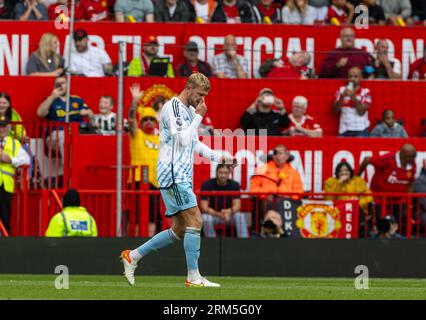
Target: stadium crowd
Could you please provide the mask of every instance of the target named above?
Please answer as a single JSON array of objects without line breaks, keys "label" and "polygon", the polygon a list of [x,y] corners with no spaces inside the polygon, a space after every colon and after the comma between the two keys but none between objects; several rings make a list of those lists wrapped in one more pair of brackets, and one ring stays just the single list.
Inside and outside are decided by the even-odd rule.
[{"label": "stadium crowd", "polygon": [[[275,24],[279,23],[308,25],[319,24],[341,25],[354,23],[364,10],[356,11],[355,7],[361,5],[369,9],[367,15],[370,24],[405,26],[426,24],[426,3],[421,0],[279,0],[149,0],[134,1],[125,0],[77,0],[75,17],[79,21],[155,22],[238,23],[254,23]],[[13,19],[22,21],[53,20],[59,17],[67,16],[68,0],[0,0],[0,19]],[[62,10],[56,10],[57,6],[62,6]]]}]

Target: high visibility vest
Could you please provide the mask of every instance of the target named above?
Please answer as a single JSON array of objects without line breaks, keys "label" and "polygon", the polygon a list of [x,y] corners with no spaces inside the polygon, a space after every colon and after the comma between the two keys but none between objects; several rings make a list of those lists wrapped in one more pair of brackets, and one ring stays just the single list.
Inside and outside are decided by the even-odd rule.
[{"label": "high visibility vest", "polygon": [[[16,168],[12,164],[4,163],[0,163],[0,186],[3,186],[6,192],[10,193],[14,193],[14,179]],[[5,152],[12,158],[16,157],[19,149],[21,145],[18,140],[14,139],[9,136],[6,140],[6,143],[3,147],[3,152]]]},{"label": "high visibility vest", "polygon": [[60,212],[55,215],[51,220],[48,228],[45,235],[47,237],[97,237],[97,228],[95,220],[93,218],[87,211],[84,207],[66,207]]}]

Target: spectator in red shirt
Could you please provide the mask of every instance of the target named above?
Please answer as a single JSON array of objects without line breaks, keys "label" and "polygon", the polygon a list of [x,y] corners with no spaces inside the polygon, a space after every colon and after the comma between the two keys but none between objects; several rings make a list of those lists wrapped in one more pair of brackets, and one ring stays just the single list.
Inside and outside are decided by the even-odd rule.
[{"label": "spectator in red shirt", "polygon": [[334,25],[338,25],[351,24],[354,16],[354,7],[351,3],[346,0],[332,0],[332,4],[328,7],[328,13],[327,22]]},{"label": "spectator in red shirt", "polygon": [[211,18],[211,22],[232,23],[252,23],[254,22],[251,8],[248,1],[240,0],[218,0],[217,5],[215,9]]},{"label": "spectator in red shirt", "polygon": [[[413,183],[415,179],[416,167],[415,161],[417,154],[415,147],[411,144],[405,144],[400,148],[399,152],[389,153],[381,156],[379,155],[364,158],[357,173],[360,177],[370,163],[376,169],[371,181],[371,190],[374,192],[390,192],[407,193],[412,191]],[[390,208],[386,207],[386,213],[393,212],[397,219],[396,221],[400,221],[402,233],[404,234],[406,230],[406,199],[399,197],[386,198],[386,200]],[[381,215],[382,207],[382,197],[375,197],[376,222]]]},{"label": "spectator in red shirt", "polygon": [[109,17],[109,8],[107,0],[80,0],[77,18],[75,19],[95,22],[102,21],[106,21],[110,20]]},{"label": "spectator in red shirt", "polygon": [[189,41],[186,45],[183,53],[185,61],[177,66],[174,74],[178,77],[188,77],[194,72],[199,72],[203,74],[207,77],[212,77],[213,74],[211,66],[206,62],[199,59],[198,58],[199,51],[198,46],[195,42]]},{"label": "spectator in red shirt", "polygon": [[422,80],[426,79],[426,46],[424,49],[424,53],[423,58],[421,58],[417,60],[413,63],[410,66],[408,77],[408,79],[418,80]]},{"label": "spectator in red shirt", "polygon": [[415,147],[411,144],[404,144],[398,152],[390,153],[381,156],[377,155],[370,157],[365,157],[361,164],[358,175],[361,175],[369,164],[373,165],[375,169],[375,173],[372,178],[371,183],[371,190],[374,192],[396,192],[403,193],[411,191],[411,187],[415,177],[416,169],[416,165],[415,161],[417,153]]},{"label": "spectator in red shirt", "polygon": [[311,55],[305,51],[295,53],[289,58],[284,57],[280,59],[268,59],[261,65],[259,69],[259,73],[261,77],[272,78],[303,79],[313,78],[314,74],[313,70],[307,67],[311,59]]},{"label": "spectator in red shirt", "polygon": [[283,135],[294,136],[322,137],[323,131],[320,126],[315,119],[306,113],[308,105],[308,100],[303,96],[296,96],[292,102],[292,112],[293,113],[289,114],[290,126],[283,131]]},{"label": "spectator in red shirt", "polygon": [[368,111],[372,102],[371,94],[369,88],[363,88],[359,85],[362,78],[362,74],[360,68],[354,67],[349,70],[348,83],[346,86],[341,86],[335,95],[335,100],[332,107],[333,109],[333,114],[340,115],[339,132],[339,136],[356,137],[366,137],[369,135],[368,130],[370,124],[368,116]]},{"label": "spectator in red shirt", "polygon": [[334,49],[328,53],[326,57],[321,64],[319,76],[321,78],[347,78],[349,69],[355,67],[359,67],[363,72],[366,67],[371,65],[371,57],[367,52],[360,49],[355,48],[355,31],[351,28],[343,28],[340,33],[341,47]]},{"label": "spectator in red shirt", "polygon": [[254,22],[259,24],[264,23],[268,24],[277,23],[281,23],[282,19],[281,18],[281,11],[277,7],[272,5],[273,0],[260,0],[260,2],[252,6],[252,7]]}]

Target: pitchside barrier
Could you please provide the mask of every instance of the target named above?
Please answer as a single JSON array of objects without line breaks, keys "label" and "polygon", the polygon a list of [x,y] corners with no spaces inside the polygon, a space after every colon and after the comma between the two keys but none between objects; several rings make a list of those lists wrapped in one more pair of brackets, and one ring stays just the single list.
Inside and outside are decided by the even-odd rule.
[{"label": "pitchside barrier", "polygon": [[[215,237],[223,237],[236,238],[241,235],[236,232],[243,227],[247,228],[246,237],[254,238],[259,237],[284,237],[293,239],[302,238],[312,239],[316,238],[327,239],[339,238],[346,239],[367,238],[376,237],[379,230],[379,220],[391,216],[394,220],[391,233],[393,238],[421,239],[426,235],[424,202],[426,194],[386,193],[373,193],[374,203],[365,208],[360,208],[358,198],[366,194],[318,193],[298,193],[275,194],[240,192],[196,192],[199,199],[211,198],[214,202],[214,209],[224,198],[241,199],[241,206],[238,212],[243,219],[234,219],[235,211],[230,215],[228,221],[215,221],[212,226],[215,232]],[[159,191],[141,190],[123,190],[122,237],[148,237],[157,232],[171,227],[171,220],[164,216],[165,209]],[[18,209],[12,220],[12,236],[43,236],[53,215],[62,210],[61,198],[65,191],[45,190],[21,190],[16,193],[14,205],[20,207],[22,199],[26,199],[26,208]],[[116,190],[80,190],[81,203],[96,219],[99,237],[116,237]],[[280,236],[276,233],[266,230],[265,220],[272,220],[281,231]],[[203,236],[209,236],[208,230],[212,221],[204,219]],[[345,200],[328,200],[329,196],[337,199],[342,198]]]}]

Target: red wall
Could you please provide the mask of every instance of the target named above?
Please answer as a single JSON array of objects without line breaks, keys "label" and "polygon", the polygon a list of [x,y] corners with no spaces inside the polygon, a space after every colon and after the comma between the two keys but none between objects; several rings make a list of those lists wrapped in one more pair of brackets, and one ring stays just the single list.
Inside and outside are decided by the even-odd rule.
[{"label": "red wall", "polygon": [[[221,129],[229,128],[233,130],[239,126],[239,118],[244,111],[255,99],[260,89],[264,87],[269,87],[273,89],[278,97],[282,98],[288,110],[291,110],[291,101],[295,95],[304,95],[309,99],[308,113],[315,117],[323,127],[325,136],[333,136],[337,134],[338,126],[338,118],[332,114],[331,107],[335,92],[343,82],[338,80],[237,80],[211,79],[211,91],[206,100],[208,108],[208,114],[212,119],[215,127]],[[415,82],[401,81],[368,81],[363,84],[371,89],[373,101],[369,114],[370,120],[373,125],[381,118],[382,111],[387,108],[395,110],[397,119],[404,118],[406,128],[410,136],[419,136],[421,132],[420,122],[422,118],[426,118],[425,102],[426,98],[426,82],[422,81]],[[27,77],[11,77],[5,76],[0,78],[0,91],[5,91],[11,94],[13,106],[20,112],[24,120],[37,120],[36,110],[45,97],[49,95],[53,88],[53,78]],[[82,97],[95,113],[99,111],[97,106],[100,95],[107,94],[117,97],[117,79],[109,77],[105,78],[86,78],[82,77],[73,79],[71,92]],[[127,77],[124,82],[124,114],[126,118],[131,100],[128,88],[134,81],[141,84],[142,89],[146,90],[156,84],[163,84],[177,94],[184,86],[184,79],[144,78],[133,78]]]}]

